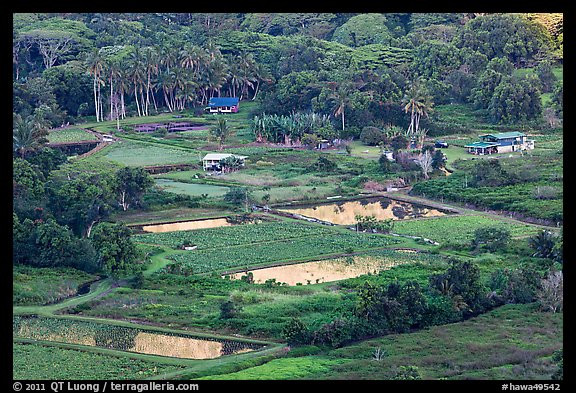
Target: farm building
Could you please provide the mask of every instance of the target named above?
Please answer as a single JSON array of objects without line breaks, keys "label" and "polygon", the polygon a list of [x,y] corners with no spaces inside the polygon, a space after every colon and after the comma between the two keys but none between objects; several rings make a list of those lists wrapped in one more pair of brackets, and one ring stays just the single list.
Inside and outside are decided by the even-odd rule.
[{"label": "farm building", "polygon": [[504,133],[488,134],[479,136],[480,141],[465,145],[465,147],[469,153],[481,155],[487,154],[502,153],[534,149],[534,140],[529,140],[525,134],[520,132],[506,132]]},{"label": "farm building", "polygon": [[244,164],[244,160],[249,157],[231,154],[209,153],[202,159],[203,163],[203,170],[215,170],[219,171],[222,169],[220,161],[233,156],[237,158],[242,162],[242,167]]},{"label": "farm building", "polygon": [[239,97],[214,97],[209,100],[208,107],[204,108],[211,113],[234,113],[238,112],[239,108]]}]

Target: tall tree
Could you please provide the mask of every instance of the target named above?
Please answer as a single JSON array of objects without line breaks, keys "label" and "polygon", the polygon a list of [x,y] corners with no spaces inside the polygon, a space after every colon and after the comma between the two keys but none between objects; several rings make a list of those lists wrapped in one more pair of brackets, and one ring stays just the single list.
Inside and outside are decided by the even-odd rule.
[{"label": "tall tree", "polygon": [[102,77],[104,69],[104,59],[98,49],[94,49],[93,51],[89,53],[86,62],[90,73],[93,77],[93,86],[94,102],[96,114],[96,122],[103,121],[102,113],[103,114],[101,94],[101,88],[105,83]]},{"label": "tall tree", "polygon": [[218,150],[222,150],[224,142],[231,134],[232,130],[225,119],[221,117],[218,119],[217,124],[210,128],[210,135],[216,139],[218,143]]},{"label": "tall tree", "polygon": [[138,168],[124,167],[116,172],[115,178],[113,183],[113,187],[119,199],[118,203],[124,211],[127,211],[130,206],[140,204],[142,196],[154,183],[153,179],[150,176],[143,168]]},{"label": "tall tree", "polygon": [[428,95],[426,90],[419,79],[414,79],[410,84],[408,90],[403,98],[402,105],[405,113],[410,113],[410,123],[407,130],[407,134],[408,138],[412,138],[418,135],[420,131],[419,126],[420,120],[422,116],[427,117],[433,106],[433,103],[430,95]]},{"label": "tall tree", "polygon": [[341,83],[337,88],[330,96],[334,106],[334,116],[341,116],[342,126],[342,132],[345,128],[345,112],[346,108],[350,107],[352,103],[351,97],[353,89],[351,84]]}]

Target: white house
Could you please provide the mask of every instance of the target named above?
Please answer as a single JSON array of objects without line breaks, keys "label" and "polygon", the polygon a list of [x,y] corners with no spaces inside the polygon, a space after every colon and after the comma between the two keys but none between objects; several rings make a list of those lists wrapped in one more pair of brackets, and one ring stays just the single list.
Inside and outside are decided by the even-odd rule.
[{"label": "white house", "polygon": [[221,160],[229,157],[234,156],[239,159],[243,162],[248,156],[242,156],[233,154],[219,153],[209,153],[202,159],[203,163],[203,170],[221,170],[220,162]]}]

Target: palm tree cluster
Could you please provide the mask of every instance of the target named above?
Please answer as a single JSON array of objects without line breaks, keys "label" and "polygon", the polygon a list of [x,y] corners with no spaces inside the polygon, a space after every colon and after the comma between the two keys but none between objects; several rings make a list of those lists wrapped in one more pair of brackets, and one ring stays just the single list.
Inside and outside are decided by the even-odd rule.
[{"label": "palm tree cluster", "polygon": [[270,115],[265,113],[253,117],[253,130],[257,142],[261,142],[282,143],[286,145],[301,145],[303,137],[307,135],[314,135],[320,138],[330,139],[334,137],[336,133],[330,120],[330,115],[323,115],[313,112],[293,112],[287,116],[274,114]]},{"label": "palm tree cluster", "polygon": [[419,127],[421,116],[428,117],[428,115],[432,110],[434,104],[431,96],[422,85],[418,78],[410,83],[408,90],[402,101],[402,105],[405,113],[410,113],[410,123],[406,133],[408,140],[417,139],[419,148],[421,148],[427,134],[427,130]]},{"label": "palm tree cluster", "polygon": [[191,107],[206,105],[211,97],[225,95],[243,98],[256,97],[261,82],[268,79],[268,71],[258,64],[251,53],[223,54],[213,43],[208,43],[205,47],[189,44],[180,49],[173,46],[123,47],[119,46],[96,49],[87,56],[85,63],[93,79],[93,93],[97,121],[105,120],[105,109],[108,108],[107,119],[124,119],[126,115],[126,97],[133,97],[138,116],[149,116],[153,105],[154,112],[158,112],[158,108],[164,106],[171,112],[183,110],[187,107]]}]

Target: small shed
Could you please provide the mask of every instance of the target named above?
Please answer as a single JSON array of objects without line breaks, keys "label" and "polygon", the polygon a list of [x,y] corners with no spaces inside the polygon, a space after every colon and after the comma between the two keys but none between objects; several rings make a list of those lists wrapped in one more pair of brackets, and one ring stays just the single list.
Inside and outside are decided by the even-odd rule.
[{"label": "small shed", "polygon": [[242,164],[247,157],[247,156],[236,155],[232,154],[220,153],[209,153],[202,159],[203,163],[203,168],[206,172],[206,170],[215,170],[220,171],[221,169],[220,161],[224,159],[229,157],[234,156],[242,161]]},{"label": "small shed", "polygon": [[234,113],[238,112],[239,108],[239,97],[212,97],[209,101],[208,105],[205,109],[212,113]]}]

